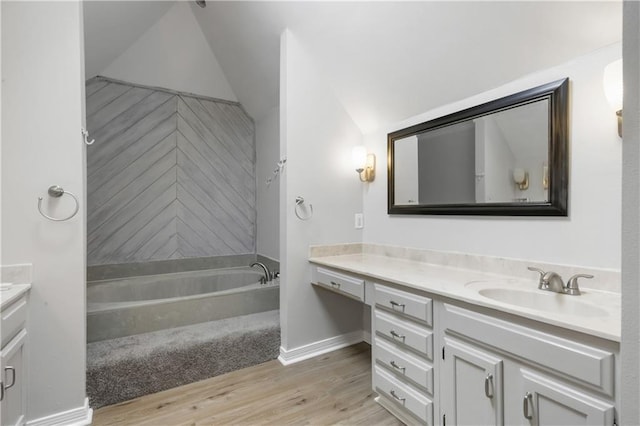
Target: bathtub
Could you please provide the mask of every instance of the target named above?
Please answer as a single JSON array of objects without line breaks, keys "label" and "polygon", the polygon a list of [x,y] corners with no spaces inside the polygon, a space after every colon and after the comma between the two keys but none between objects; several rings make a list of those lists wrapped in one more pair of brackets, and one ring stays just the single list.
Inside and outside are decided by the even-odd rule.
[{"label": "bathtub", "polygon": [[122,278],[87,282],[87,341],[92,342],[182,326],[237,316],[279,309],[279,289],[278,280],[268,284],[260,284],[261,271],[245,267],[239,268],[218,269]]}]

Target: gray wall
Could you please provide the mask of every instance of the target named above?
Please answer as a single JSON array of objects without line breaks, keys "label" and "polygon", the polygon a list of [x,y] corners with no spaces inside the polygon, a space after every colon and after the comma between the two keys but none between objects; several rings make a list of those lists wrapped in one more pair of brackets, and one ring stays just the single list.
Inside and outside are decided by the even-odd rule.
[{"label": "gray wall", "polygon": [[88,265],[115,264],[186,258],[255,253],[256,215],[255,203],[256,197],[254,124],[238,104],[223,102],[121,83],[102,78],[88,80],[86,87],[87,128],[96,142],[87,148],[87,205]]},{"label": "gray wall", "polygon": [[419,197],[420,203],[434,204],[449,203],[470,203],[475,202],[475,128],[473,122],[466,122],[423,134],[418,136],[419,191]]}]

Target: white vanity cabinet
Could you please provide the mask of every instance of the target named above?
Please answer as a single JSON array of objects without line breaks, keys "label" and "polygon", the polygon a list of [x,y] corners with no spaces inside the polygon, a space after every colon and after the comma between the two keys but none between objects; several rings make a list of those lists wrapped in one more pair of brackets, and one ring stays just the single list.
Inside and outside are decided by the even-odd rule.
[{"label": "white vanity cabinet", "polygon": [[616,372],[619,343],[535,320],[494,308],[481,307],[465,301],[396,283],[391,280],[369,279],[364,271],[358,275],[313,265],[314,284],[362,301],[372,306],[372,379],[378,402],[404,423],[441,426],[464,425],[514,425],[533,426],[586,425],[613,426],[616,422],[616,405],[619,398],[619,376]]},{"label": "white vanity cabinet", "polygon": [[0,402],[1,422],[2,426],[24,425],[25,421],[26,401],[26,364],[25,353],[27,334],[26,326],[27,312],[27,295],[25,294],[3,307],[0,312],[1,320],[0,324],[1,332],[0,367]]},{"label": "white vanity cabinet", "polygon": [[598,347],[544,332],[456,306],[442,303],[439,318],[442,324],[443,358],[441,362],[440,391],[440,409],[442,422],[451,425],[513,425],[613,425],[615,416],[614,367],[615,354],[610,347]]},{"label": "white vanity cabinet", "polygon": [[420,423],[433,426],[435,409],[434,358],[433,303],[432,299],[407,291],[376,283],[374,287],[373,328],[373,388],[379,395],[377,401],[404,422],[409,424]]}]

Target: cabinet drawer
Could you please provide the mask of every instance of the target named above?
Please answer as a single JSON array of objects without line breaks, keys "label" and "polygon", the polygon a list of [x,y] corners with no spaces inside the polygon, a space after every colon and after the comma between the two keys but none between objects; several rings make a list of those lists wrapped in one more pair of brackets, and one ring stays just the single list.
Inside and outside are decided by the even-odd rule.
[{"label": "cabinet drawer", "polygon": [[27,304],[26,297],[22,297],[10,305],[3,309],[0,315],[1,319],[0,325],[1,343],[0,347],[4,347],[12,338],[16,336],[21,329],[25,326],[27,315]]},{"label": "cabinet drawer", "polygon": [[428,360],[433,360],[433,333],[426,329],[418,326],[394,316],[388,314],[376,309],[375,314],[375,326],[376,334],[384,337],[392,341],[397,344],[402,344],[417,351],[426,356]]},{"label": "cabinet drawer", "polygon": [[341,274],[324,268],[318,267],[315,275],[316,283],[321,286],[328,288],[337,292],[345,294],[363,302],[364,300],[364,280],[357,278]]},{"label": "cabinet drawer", "polygon": [[408,379],[423,388],[431,395],[433,395],[433,367],[411,355],[398,347],[385,342],[380,338],[375,338],[375,357],[377,362],[385,366],[400,377]]},{"label": "cabinet drawer", "polygon": [[376,305],[413,318],[426,323],[432,327],[432,300],[426,297],[395,289],[378,284],[375,284],[375,301]]},{"label": "cabinet drawer", "polygon": [[428,425],[433,425],[433,402],[424,395],[398,380],[379,366],[377,364],[374,368],[374,385],[377,391],[383,394],[397,405],[403,408]]},{"label": "cabinet drawer", "polygon": [[567,339],[491,317],[448,304],[444,304],[442,323],[446,325],[446,332],[457,334],[493,347],[517,357],[527,362],[532,362],[543,367],[554,370],[556,374],[589,386],[609,396],[613,396],[614,388],[614,353]]}]

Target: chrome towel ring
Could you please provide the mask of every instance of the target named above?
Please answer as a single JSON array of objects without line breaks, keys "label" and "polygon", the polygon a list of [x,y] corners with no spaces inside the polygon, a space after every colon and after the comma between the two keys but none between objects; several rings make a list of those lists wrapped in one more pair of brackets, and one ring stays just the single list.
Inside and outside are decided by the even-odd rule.
[{"label": "chrome towel ring", "polygon": [[295,214],[298,218],[299,219],[305,221],[311,219],[313,215],[313,208],[312,204],[308,204],[308,214],[306,216],[302,216],[299,212],[299,210],[303,210],[301,211],[307,210],[304,206],[305,202],[304,198],[300,196],[297,196],[295,200],[295,205],[294,210]]},{"label": "chrome towel ring", "polygon": [[54,218],[42,212],[41,207],[43,197],[38,197],[38,210],[41,215],[46,218],[52,221],[66,221],[72,218],[76,215],[79,210],[79,202],[76,196],[70,192],[66,191],[61,187],[57,185],[54,185],[48,188],[48,195],[55,198],[59,198],[66,194],[70,195],[74,200],[76,204],[75,209],[68,217],[64,218]]}]

